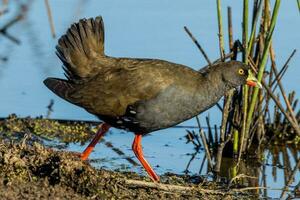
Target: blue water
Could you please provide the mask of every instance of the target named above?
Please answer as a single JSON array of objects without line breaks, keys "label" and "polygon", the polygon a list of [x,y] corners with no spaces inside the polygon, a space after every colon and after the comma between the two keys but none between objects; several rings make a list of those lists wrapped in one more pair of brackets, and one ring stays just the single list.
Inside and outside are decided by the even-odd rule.
[{"label": "blue water", "polygon": [[[207,0],[203,1],[192,0],[188,1],[175,0],[171,1],[163,0],[142,1],[134,0],[120,1],[112,0],[52,0],[50,2],[56,33],[59,36],[63,34],[72,22],[84,17],[93,17],[101,14],[105,23],[105,51],[107,55],[119,57],[157,58],[183,64],[198,69],[208,64],[183,30],[183,26],[187,26],[197,38],[207,53],[211,60],[219,58],[217,27],[216,2]],[[0,35],[0,57],[7,57],[8,61],[4,62],[0,60],[0,117],[4,117],[11,113],[15,113],[20,116],[35,116],[46,115],[50,99],[54,99],[54,111],[50,118],[57,118],[83,120],[96,120],[96,118],[83,110],[62,100],[49,91],[41,82],[48,76],[63,77],[60,60],[55,56],[55,46],[58,40],[52,38],[44,1],[34,0],[30,5],[25,19],[9,28],[8,32],[20,40],[21,44],[17,45]],[[192,145],[186,145],[183,138],[186,133],[184,129],[167,129],[155,133],[143,139],[144,150],[147,158],[153,166],[159,165],[156,170],[161,174],[167,171],[182,173],[191,156],[185,155],[194,152]],[[273,41],[276,54],[277,66],[280,68],[291,53],[293,49],[298,48],[300,43],[299,31],[300,15],[295,1],[282,1]],[[283,80],[286,91],[296,90],[298,98],[300,91],[299,83],[300,67],[299,54],[298,51],[290,63],[290,67]],[[234,39],[241,39],[242,1],[222,0],[224,27],[226,27],[226,11],[228,5],[232,6],[233,16]],[[101,143],[96,148],[96,152],[92,154],[92,158],[107,160],[106,168],[120,168],[129,164]],[[132,133],[121,134],[115,128],[105,139],[124,151],[128,155],[133,157],[131,150],[131,144],[133,137]],[[214,107],[200,116],[201,123],[205,125],[205,116],[209,113],[212,124],[220,124],[221,114],[217,108]],[[18,12],[17,1],[10,1],[8,14],[0,16],[0,28]],[[189,170],[194,173],[198,172],[201,161],[204,155],[200,153],[196,158]],[[283,181],[275,182],[268,178],[270,187],[282,187]],[[68,148],[75,151],[81,151],[84,147],[77,144],[71,144]],[[183,123],[183,125],[196,125],[193,119]],[[279,193],[270,191],[269,195],[277,197]],[[225,39],[227,47],[227,34],[225,30]],[[295,182],[299,181],[299,173]],[[138,166],[137,171],[142,170]],[[280,176],[278,180],[283,180]],[[205,174],[205,170],[201,173]]]}]

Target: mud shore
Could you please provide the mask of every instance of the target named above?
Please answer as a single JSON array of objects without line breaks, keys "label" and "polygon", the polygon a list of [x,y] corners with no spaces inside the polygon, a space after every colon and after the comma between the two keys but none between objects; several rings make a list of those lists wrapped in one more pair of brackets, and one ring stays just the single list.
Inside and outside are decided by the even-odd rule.
[{"label": "mud shore", "polygon": [[[2,121],[0,125],[0,199],[207,199],[250,199],[252,195],[246,191],[230,188],[223,184],[206,181],[202,178],[198,176],[180,176],[172,174],[166,174],[161,177],[161,184],[154,183],[147,177],[141,176],[135,173],[127,172],[119,172],[100,169],[96,169],[90,165],[88,161],[82,162],[77,153],[55,150],[43,145],[38,135],[42,135],[43,130],[39,130],[33,119],[28,119],[24,125],[16,118],[12,118],[6,121]],[[93,131],[86,129],[86,135],[83,129],[78,127],[79,132],[83,132],[81,136],[85,139],[89,138],[87,133],[92,134]],[[47,122],[40,126],[53,129],[53,126]],[[66,126],[60,129],[73,130]],[[50,130],[45,136],[49,137]],[[35,127],[36,131],[32,128],[29,126]],[[87,124],[83,127],[89,127]]]}]

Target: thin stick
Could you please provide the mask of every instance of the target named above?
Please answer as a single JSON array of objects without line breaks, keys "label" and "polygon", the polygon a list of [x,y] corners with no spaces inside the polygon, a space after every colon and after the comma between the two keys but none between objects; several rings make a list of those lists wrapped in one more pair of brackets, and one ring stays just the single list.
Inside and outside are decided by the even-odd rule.
[{"label": "thin stick", "polygon": [[237,180],[244,178],[253,179],[258,179],[258,177],[251,176],[244,174],[239,174],[237,175],[230,180],[229,185],[233,185],[231,184]]},{"label": "thin stick", "polygon": [[222,116],[222,121],[221,130],[220,128],[221,133],[220,140],[222,144],[225,140],[226,127],[228,119],[229,112],[231,101],[234,91],[235,90],[232,90],[228,91],[225,95],[224,100],[224,104]]},{"label": "thin stick", "polygon": [[211,168],[209,169],[213,169],[213,167],[210,153],[208,147],[206,140],[206,137],[205,137],[203,129],[200,129],[200,133],[203,145],[204,145],[207,159],[209,167]]},{"label": "thin stick", "polygon": [[[287,97],[284,89],[280,80],[278,79],[277,78],[277,82],[279,86],[281,92],[285,102],[288,110],[290,114],[292,119],[293,119],[296,124],[297,122],[297,118],[296,120],[295,114],[289,101]],[[278,72],[275,66],[273,65],[271,65],[272,68],[275,74],[275,78],[276,77],[278,76]],[[271,57],[274,57],[274,52],[272,46],[270,46],[270,53]]]},{"label": "thin stick", "polygon": [[13,42],[17,44],[20,44],[20,41],[16,38],[8,33],[7,34],[7,29],[22,19],[23,19],[23,14],[20,14],[14,18],[4,25],[0,30],[0,34],[1,34]]},{"label": "thin stick", "polygon": [[[275,83],[278,83],[276,81],[277,79],[281,80],[281,79],[284,75],[287,70],[287,69],[289,65],[288,65],[290,61],[295,54],[296,53],[296,49],[294,49],[290,56],[288,58],[284,65],[281,69],[279,73],[278,74],[277,78],[275,78],[275,80],[269,84],[268,84],[271,89]],[[268,107],[267,103],[266,103],[263,108],[258,115],[258,116],[263,115],[264,112],[267,112]],[[254,70],[256,65],[254,62],[250,56],[250,54],[248,58],[248,59],[251,65],[251,67],[252,65]],[[274,93],[276,88],[278,84],[277,84],[276,84],[272,90],[272,93]],[[268,93],[264,95],[263,99],[265,99],[266,98]],[[254,72],[257,73],[257,71]]]},{"label": "thin stick", "polygon": [[[270,87],[272,87],[277,80],[278,78],[280,81],[286,71],[288,66],[288,64],[292,58],[295,54],[296,53],[296,49],[294,49],[292,53],[287,60],[278,74],[278,77],[277,75],[271,84]],[[273,91],[275,89],[274,87]]]},{"label": "thin stick", "polygon": [[[261,187],[246,187],[244,188],[236,188],[230,189],[234,192],[239,192],[251,190],[265,189],[266,190],[270,189],[271,188]],[[276,190],[275,188],[274,190]]]},{"label": "thin stick", "polygon": [[[280,110],[284,115],[287,119],[291,125],[295,130],[300,137],[300,129],[298,123],[295,123],[293,119],[290,116],[285,110],[281,104],[279,99],[274,95],[272,91],[268,86],[264,80],[262,79],[261,81],[262,85],[266,90],[270,96],[273,100]],[[256,72],[255,68],[251,65],[250,65],[252,68],[254,72]]]},{"label": "thin stick", "polygon": [[[235,53],[233,52],[229,52],[231,53],[226,54],[224,58],[225,60],[229,58],[233,58],[231,57],[234,56]],[[213,64],[221,62],[222,60],[223,59],[219,58],[214,61],[213,60]]]},{"label": "thin stick", "polygon": [[186,26],[184,26],[184,29],[189,36],[195,44],[202,54],[206,60],[210,67],[211,66],[212,66],[211,62],[208,57],[204,50],[196,39]]},{"label": "thin stick", "polygon": [[49,22],[52,35],[53,39],[54,38],[56,37],[54,25],[53,19],[50,7],[48,0],[45,0],[46,9],[47,9],[48,18]]},{"label": "thin stick", "polygon": [[212,194],[219,195],[223,195],[227,193],[219,190],[213,190],[201,188],[200,187],[186,186],[176,185],[166,184],[151,182],[142,181],[138,180],[126,179],[124,182],[128,187],[141,188],[139,187],[146,188],[144,187],[148,188],[157,189],[169,192],[182,192],[187,193],[185,192],[197,191],[201,193]]},{"label": "thin stick", "polygon": [[[127,179],[123,182],[129,187],[138,188],[148,188],[157,189],[169,192],[184,192],[184,193],[193,191],[197,191],[201,193],[211,194],[218,195],[232,194],[231,192],[235,193],[237,192],[241,192],[250,190],[265,189],[269,189],[271,188],[261,187],[254,187],[236,188],[232,188],[231,187],[230,192],[224,192],[220,190],[215,190],[200,188],[201,187],[186,186],[167,184],[165,184],[153,182],[149,182],[138,180]],[[273,190],[277,190],[275,189],[270,189]]]},{"label": "thin stick", "polygon": [[230,6],[227,7],[228,19],[228,33],[229,45],[230,53],[233,49],[234,44],[233,39],[233,35],[232,20],[232,10]]},{"label": "thin stick", "polygon": [[210,121],[209,114],[206,118],[207,127],[209,127],[208,130],[208,136],[209,142],[208,140],[209,144],[210,147],[213,142],[212,129],[211,131]]},{"label": "thin stick", "polygon": [[204,165],[206,158],[206,154],[205,154],[201,164],[200,166],[199,173],[201,175]]},{"label": "thin stick", "polygon": [[195,159],[197,154],[199,153],[199,149],[197,149],[192,155],[192,156],[187,165],[185,170],[183,171],[186,173],[190,172],[189,171],[188,168],[189,170],[190,165],[194,159]]},{"label": "thin stick", "polygon": [[199,130],[200,135],[202,140],[202,142],[205,148],[206,155],[210,169],[213,169],[213,165],[212,164],[210,152],[208,147],[206,138],[204,132],[202,128],[200,128],[201,127],[199,118],[200,117],[196,116],[196,120],[199,127],[200,129]]}]

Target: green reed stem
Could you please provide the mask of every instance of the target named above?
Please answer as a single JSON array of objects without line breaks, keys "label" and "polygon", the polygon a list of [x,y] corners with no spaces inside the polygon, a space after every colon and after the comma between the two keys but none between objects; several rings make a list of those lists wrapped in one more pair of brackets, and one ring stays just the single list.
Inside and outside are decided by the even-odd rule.
[{"label": "green reed stem", "polygon": [[[265,66],[267,62],[269,49],[276,22],[280,5],[281,1],[282,0],[276,0],[274,7],[270,26],[268,31],[267,34],[264,46],[263,54],[259,69],[257,77],[258,81],[261,82],[263,75],[264,69],[265,71]],[[249,109],[246,125],[246,132],[249,132],[251,121],[252,123],[252,118],[254,110],[258,95],[259,89],[260,88],[254,88]]]},{"label": "green reed stem", "polygon": [[217,0],[217,9],[218,21],[219,37],[219,45],[221,58],[224,62],[225,54],[224,46],[223,29],[222,21],[221,8],[221,0]]},{"label": "green reed stem", "polygon": [[300,0],[297,0],[298,7],[299,13],[300,11]]},{"label": "green reed stem", "polygon": [[[223,62],[225,59],[224,41],[223,34],[222,16],[221,14],[221,0],[217,0],[217,10],[218,22],[219,40],[220,55]],[[221,132],[220,141],[223,142],[225,141],[225,137],[226,125],[227,122],[229,105],[230,105],[226,96],[228,95],[225,95],[223,110],[222,122],[221,127]],[[227,102],[229,103],[226,103]]]},{"label": "green reed stem", "polygon": [[[243,87],[243,118],[241,136],[241,140],[239,154],[239,161],[243,150],[243,146],[246,146],[247,138],[246,128],[246,124],[248,105],[248,87],[249,86],[245,85]],[[244,48],[243,55],[243,62],[246,64],[248,64],[248,46],[247,48],[248,40],[248,15],[249,2],[248,0],[244,0],[243,9],[243,44]]]},{"label": "green reed stem", "polygon": [[259,3],[259,5],[255,14],[251,29],[251,32],[248,44],[248,54],[249,56],[249,52],[253,51],[252,50],[255,39],[256,27],[257,22],[260,11],[262,7],[262,3],[263,1],[261,0]]},{"label": "green reed stem", "polygon": [[[234,47],[233,36],[232,19],[232,12],[231,7],[228,7],[227,11],[228,17],[228,32],[229,46],[230,52],[233,52],[233,45]],[[233,97],[234,93],[234,89],[228,91],[226,95],[225,94],[226,101],[223,103],[225,104],[223,110],[227,109],[228,114],[229,114],[230,111],[229,110]],[[238,131],[236,131],[237,136],[235,137],[233,137],[233,153],[236,155],[238,151]],[[224,124],[224,128],[223,125],[223,120],[222,123],[222,127],[224,130],[225,131],[228,116],[227,114],[226,122]],[[231,57],[231,61],[233,58],[234,57]],[[225,121],[225,116],[224,119]],[[230,129],[229,131],[231,131]],[[228,137],[227,139],[229,139]]]},{"label": "green reed stem", "polygon": [[238,130],[234,129],[233,140],[234,141],[233,144],[233,151],[234,155],[237,155],[238,153],[238,145],[239,135]]},{"label": "green reed stem", "polygon": [[249,2],[248,0],[244,0],[243,9],[243,44],[244,48],[243,55],[243,60],[245,63],[246,65],[248,62],[248,17],[249,15],[248,10],[249,6]]}]

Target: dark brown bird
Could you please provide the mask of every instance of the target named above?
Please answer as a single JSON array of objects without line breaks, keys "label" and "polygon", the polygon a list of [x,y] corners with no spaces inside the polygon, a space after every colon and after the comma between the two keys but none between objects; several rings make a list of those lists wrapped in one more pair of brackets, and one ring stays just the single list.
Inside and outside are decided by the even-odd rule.
[{"label": "dark brown bird", "polygon": [[227,90],[234,88],[246,83],[253,86],[257,85],[257,81],[249,72],[249,66],[237,61],[231,61],[214,65],[199,72],[183,65],[156,59],[117,58],[106,56],[104,52],[104,26],[101,16],[94,19],[83,19],[71,26],[59,40],[56,48],[58,57],[61,59],[67,80],[55,78],[48,78],[44,81],[45,85],[57,95],[73,104],[80,106],[96,116],[104,122],[91,143],[82,154],[82,159],[86,160],[96,144],[99,140],[111,126],[136,133],[132,147],[135,154],[153,181],[159,181],[159,178],[144,157],[142,152],[141,141],[142,136],[153,131],[170,127],[191,118],[208,109],[218,102]]}]

